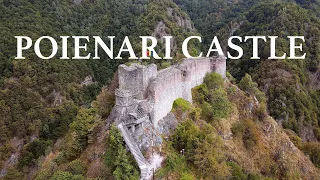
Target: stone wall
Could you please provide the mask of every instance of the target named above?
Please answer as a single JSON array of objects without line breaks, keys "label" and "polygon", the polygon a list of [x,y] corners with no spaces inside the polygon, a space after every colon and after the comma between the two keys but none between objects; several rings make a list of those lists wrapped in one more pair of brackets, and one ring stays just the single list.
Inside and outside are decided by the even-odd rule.
[{"label": "stone wall", "polygon": [[199,85],[203,83],[204,78],[207,73],[213,72],[217,72],[225,78],[226,68],[226,59],[223,57],[213,57],[209,58],[185,59],[181,64],[159,71],[157,76],[152,82],[148,90],[149,90],[148,96],[153,104],[153,110],[150,117],[155,127],[157,126],[159,120],[160,120],[164,117],[171,111],[173,103],[177,98],[182,98],[192,103],[192,88]]},{"label": "stone wall", "polygon": [[[171,66],[163,70],[157,71],[157,66],[154,64],[147,66],[148,67],[136,64],[130,65],[132,66],[120,65],[118,70],[119,76],[119,89],[116,94],[117,106],[128,104],[128,106],[132,104],[131,101],[138,100],[147,100],[152,108],[150,115],[151,121],[156,128],[158,121],[167,115],[171,111],[173,102],[178,98],[182,98],[191,102],[192,102],[192,94],[191,89],[203,83],[203,80],[206,74],[212,72],[216,72],[220,74],[225,78],[226,74],[226,58],[221,56],[217,57],[186,59],[180,64]],[[133,98],[120,96],[120,92],[126,92],[126,94],[132,94]]]},{"label": "stone wall", "polygon": [[149,88],[149,101],[152,102],[153,106],[153,110],[151,113],[151,120],[154,126],[157,127],[157,121],[164,117],[170,112],[172,108],[172,104],[175,100],[179,98],[183,98],[183,96],[185,88],[184,86],[185,82],[183,82],[183,75],[180,70],[174,67],[170,67],[168,68],[163,70],[159,72],[157,77],[152,83]]}]

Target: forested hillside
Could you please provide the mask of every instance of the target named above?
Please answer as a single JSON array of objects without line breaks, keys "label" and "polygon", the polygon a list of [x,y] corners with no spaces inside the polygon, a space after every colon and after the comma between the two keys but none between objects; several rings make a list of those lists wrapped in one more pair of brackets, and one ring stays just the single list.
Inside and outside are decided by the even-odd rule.
[{"label": "forested hillside", "polygon": [[[276,35],[280,38],[277,42],[277,54],[281,55],[289,50],[289,45],[286,37],[292,35],[304,35],[306,41],[303,45],[304,51],[307,55],[305,60],[279,60],[275,61],[267,60],[270,50],[268,43],[259,43],[259,54],[262,60],[251,60],[252,52],[252,45],[240,45],[244,50],[245,53],[241,60],[229,60],[228,65],[229,71],[238,81],[248,73],[252,75],[254,80],[258,83],[258,88],[266,93],[269,114],[274,117],[283,128],[287,128],[292,130],[305,141],[314,141],[313,145],[309,147],[310,151],[301,144],[297,146],[308,154],[314,154],[310,152],[319,150],[319,124],[320,120],[319,115],[319,68],[320,32],[319,15],[317,9],[319,9],[319,1],[245,1],[224,1],[218,5],[214,3],[218,1],[174,1],[189,13],[191,17],[200,33],[205,34],[211,39],[215,35],[219,35],[225,37],[232,35],[244,36],[253,35]],[[209,18],[208,13],[214,14],[216,19]],[[226,17],[221,20],[216,17]],[[223,40],[224,46],[227,41]],[[208,47],[211,44],[204,44]],[[314,159],[315,163],[319,161]],[[210,24],[214,26],[207,26]]]},{"label": "forested hillside", "polygon": [[[289,128],[300,134],[302,138],[311,140],[312,132],[312,127],[308,133],[304,126],[313,127],[316,133],[318,131],[320,119],[319,116],[319,96],[317,87],[313,87],[311,76],[318,72],[320,55],[319,51],[320,47],[320,43],[317,39],[320,35],[320,21],[313,14],[302,8],[294,4],[264,4],[253,8],[248,12],[247,19],[235,34],[239,35],[248,34],[277,34],[280,38],[277,47],[277,53],[282,54],[288,52],[289,46],[286,42],[286,37],[290,34],[301,34],[305,35],[306,41],[304,45],[304,51],[307,53],[306,60],[282,60],[270,62],[266,62],[267,55],[270,50],[268,46],[261,45],[261,61],[250,64],[250,59],[232,63],[230,72],[239,77],[248,72],[254,75],[254,79],[266,93],[268,97],[269,113],[281,122],[285,128]],[[261,28],[254,30],[252,29],[257,26]],[[262,12],[268,12],[268,15]],[[249,59],[248,56],[243,59]]]},{"label": "forested hillside", "polygon": [[[181,124],[165,144],[165,152],[168,158],[162,169],[157,173],[157,177],[179,179],[196,179],[208,177],[237,179],[298,178],[315,177],[320,166],[320,38],[320,0],[249,0],[69,0],[0,0],[0,179],[84,179],[89,178],[112,179],[136,179],[139,174],[135,162],[128,152],[118,131],[105,121],[114,103],[114,90],[117,85],[115,72],[119,64],[131,62],[126,59],[120,60],[110,60],[103,51],[98,51],[102,60],[60,60],[61,48],[56,57],[51,60],[41,60],[31,50],[24,52],[25,60],[15,60],[16,52],[16,40],[14,36],[28,36],[35,40],[42,36],[53,36],[61,46],[60,36],[99,36],[108,43],[107,36],[115,36],[114,48],[116,54],[125,36],[129,36],[136,54],[141,56],[140,36],[153,36],[159,39],[163,36],[170,35],[174,37],[172,48],[173,61],[160,61],[152,60],[139,63],[156,63],[159,69],[164,68],[181,59],[181,43],[187,37],[193,35],[202,36],[202,44],[191,41],[189,46],[191,54],[197,54],[201,50],[207,50],[214,36],[218,35],[227,51],[225,42],[230,35],[248,36],[253,35],[277,35],[277,55],[287,52],[289,48],[286,36],[302,35],[307,39],[302,48],[307,54],[306,60],[267,60],[269,52],[268,43],[259,45],[259,54],[262,60],[250,60],[252,47],[248,44],[242,47],[247,54],[240,60],[228,60],[229,79],[232,83],[223,84],[218,76],[207,77],[207,82],[193,91],[195,104],[191,105],[177,101],[173,111],[178,117],[183,113],[185,118],[178,118]],[[241,107],[252,101],[257,98],[261,105],[252,114],[245,112]],[[45,56],[51,51],[49,42],[43,42],[41,51]],[[187,152],[191,156],[187,158],[179,154],[180,149],[191,147],[195,149]],[[258,161],[258,155],[264,156],[268,164],[264,167]],[[260,141],[265,141],[272,147],[280,151],[273,151],[262,145]],[[161,41],[156,51],[163,56],[164,47]],[[69,57],[73,55],[73,45],[71,41],[68,46]],[[288,143],[290,147],[282,152],[281,141]],[[304,154],[291,149],[291,140]],[[264,131],[268,125],[274,127],[271,135]],[[286,157],[293,153],[294,159],[286,165]],[[227,139],[221,134],[233,134],[234,140]],[[92,52],[94,44],[90,41],[88,49]],[[245,160],[256,153],[255,160]],[[203,156],[210,157],[208,162],[203,160]],[[280,126],[273,125],[273,117]],[[233,132],[222,133],[226,128]],[[231,144],[239,144],[240,150]],[[309,168],[304,173],[300,168]],[[242,152],[235,155],[233,151]]]},{"label": "forested hillside", "polygon": [[[129,62],[125,60],[109,60],[103,51],[99,51],[101,60],[59,60],[61,49],[59,49],[56,59],[48,60],[39,59],[32,50],[24,52],[25,60],[14,60],[16,53],[16,40],[13,36],[24,35],[35,40],[42,36],[51,36],[61,43],[59,36],[71,36],[75,35],[98,36],[105,40],[111,35],[115,36],[114,49],[119,49],[125,36],[129,36],[136,53],[141,55],[140,35],[153,35],[157,37],[167,34],[175,37],[173,45],[178,48],[186,37],[196,32],[187,14],[183,13],[172,1],[155,1],[141,0],[135,1],[127,0],[123,1],[103,0],[90,1],[52,0],[43,1],[37,0],[17,0],[13,1],[5,0],[0,2],[0,30],[1,34],[0,43],[0,98],[0,137],[1,145],[0,158],[1,177],[5,175],[9,166],[18,164],[18,169],[9,169],[20,174],[27,174],[29,167],[34,167],[38,158],[45,155],[48,148],[51,149],[56,141],[75,131],[72,127],[73,122],[78,120],[79,115],[91,107],[91,103],[99,93],[102,87],[109,84],[113,77],[118,64]],[[96,104],[97,113],[106,119],[108,112],[105,107],[112,107],[112,93],[107,92],[105,96],[101,95]],[[44,42],[41,46],[41,52],[46,56],[50,51],[49,42]],[[70,159],[79,154],[88,143],[83,143],[78,150],[69,152]],[[72,43],[68,43],[68,50],[69,56],[73,56]],[[154,62],[164,67],[173,62]],[[89,43],[89,53],[93,50],[93,43]],[[19,156],[12,163],[8,163],[10,159]],[[88,133],[85,133],[83,141],[87,138]],[[162,48],[156,50],[161,54]],[[196,50],[196,45],[190,45]],[[106,95],[111,98],[104,99]],[[88,129],[88,124],[83,128]],[[160,23],[162,27],[156,27]],[[177,53],[177,49],[171,53]],[[83,119],[87,122],[91,120]]]}]

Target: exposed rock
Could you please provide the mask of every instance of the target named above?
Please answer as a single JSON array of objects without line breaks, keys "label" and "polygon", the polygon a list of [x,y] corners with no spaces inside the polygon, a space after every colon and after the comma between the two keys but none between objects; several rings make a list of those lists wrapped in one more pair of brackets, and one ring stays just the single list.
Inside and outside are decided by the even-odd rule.
[{"label": "exposed rock", "polygon": [[34,134],[35,135],[30,136],[30,142],[32,142],[37,139],[38,139],[38,135]]},{"label": "exposed rock", "polygon": [[77,5],[81,4],[82,0],[73,0],[73,3]]},{"label": "exposed rock", "polygon": [[317,141],[317,139],[314,134],[313,129],[313,127],[311,126],[302,126],[300,131],[299,134],[299,138],[300,136],[302,140],[305,141]]},{"label": "exposed rock", "polygon": [[180,14],[173,9],[174,8],[169,7],[168,9],[167,7],[167,12],[168,16],[172,18],[172,20],[176,22],[184,31],[189,32],[195,31],[194,25],[193,24],[189,17],[187,17],[183,15]]},{"label": "exposed rock", "polygon": [[49,96],[48,96],[50,100],[51,98],[51,105],[53,106],[57,106],[61,104],[66,101],[66,97],[62,96],[60,92],[55,90],[55,88]]},{"label": "exposed rock", "polygon": [[135,131],[131,134],[141,150],[144,151],[146,151],[149,147],[154,146],[158,146],[162,144],[162,139],[160,135],[156,133],[156,132],[153,128],[151,121],[148,121],[144,123],[143,127],[137,128],[136,127]]},{"label": "exposed rock", "polygon": [[1,178],[6,175],[8,168],[15,165],[18,161],[20,155],[20,151],[21,151],[25,143],[23,139],[19,139],[18,137],[15,137],[11,139],[10,142],[11,147],[13,148],[15,152],[11,154],[12,155],[8,158],[4,164],[4,165],[0,172],[0,178]]},{"label": "exposed rock", "polygon": [[314,73],[309,72],[308,74],[309,74],[310,79],[311,83],[311,87],[315,90],[320,90],[320,69],[318,69],[318,71]]},{"label": "exposed rock", "polygon": [[[165,25],[163,21],[159,21],[155,28],[154,32],[153,32],[152,36],[157,38],[159,43],[161,43],[163,48],[159,51],[163,51],[165,47],[165,43],[163,38],[160,37],[167,36],[171,36],[171,34],[169,32],[169,28]],[[170,43],[170,48],[173,56],[174,51],[175,53],[177,49],[177,45],[174,37],[172,37]]]},{"label": "exposed rock", "polygon": [[92,76],[88,76],[81,82],[81,86],[85,86],[89,85],[94,84],[94,82]]},{"label": "exposed rock", "polygon": [[172,132],[175,129],[178,123],[178,121],[174,115],[174,114],[170,112],[169,114],[158,122],[158,128],[160,133],[165,135],[169,135],[171,131]]},{"label": "exposed rock", "polygon": [[[153,154],[148,160],[149,164],[150,164],[153,171],[156,172],[156,170],[160,168],[162,163],[164,159],[164,157],[157,153]],[[149,177],[150,180],[153,177]]]}]

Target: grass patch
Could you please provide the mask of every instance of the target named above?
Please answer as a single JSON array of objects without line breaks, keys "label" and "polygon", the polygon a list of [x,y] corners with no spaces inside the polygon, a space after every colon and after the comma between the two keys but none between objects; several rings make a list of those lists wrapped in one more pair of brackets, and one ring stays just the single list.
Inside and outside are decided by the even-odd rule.
[{"label": "grass patch", "polygon": [[176,100],[175,100],[173,104],[173,108],[176,109],[180,108],[182,111],[187,111],[191,109],[192,107],[191,103],[181,98],[180,98]]}]

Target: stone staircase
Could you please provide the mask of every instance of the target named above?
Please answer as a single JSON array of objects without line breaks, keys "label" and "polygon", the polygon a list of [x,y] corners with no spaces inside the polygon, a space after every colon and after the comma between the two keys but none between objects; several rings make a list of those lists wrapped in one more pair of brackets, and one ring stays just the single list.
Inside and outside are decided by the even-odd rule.
[{"label": "stone staircase", "polygon": [[125,126],[121,123],[117,126],[121,133],[125,141],[127,146],[128,146],[130,151],[134,157],[141,171],[140,180],[147,180],[151,179],[152,175],[150,172],[150,166],[142,154],[138,146],[132,137],[126,126]]}]

